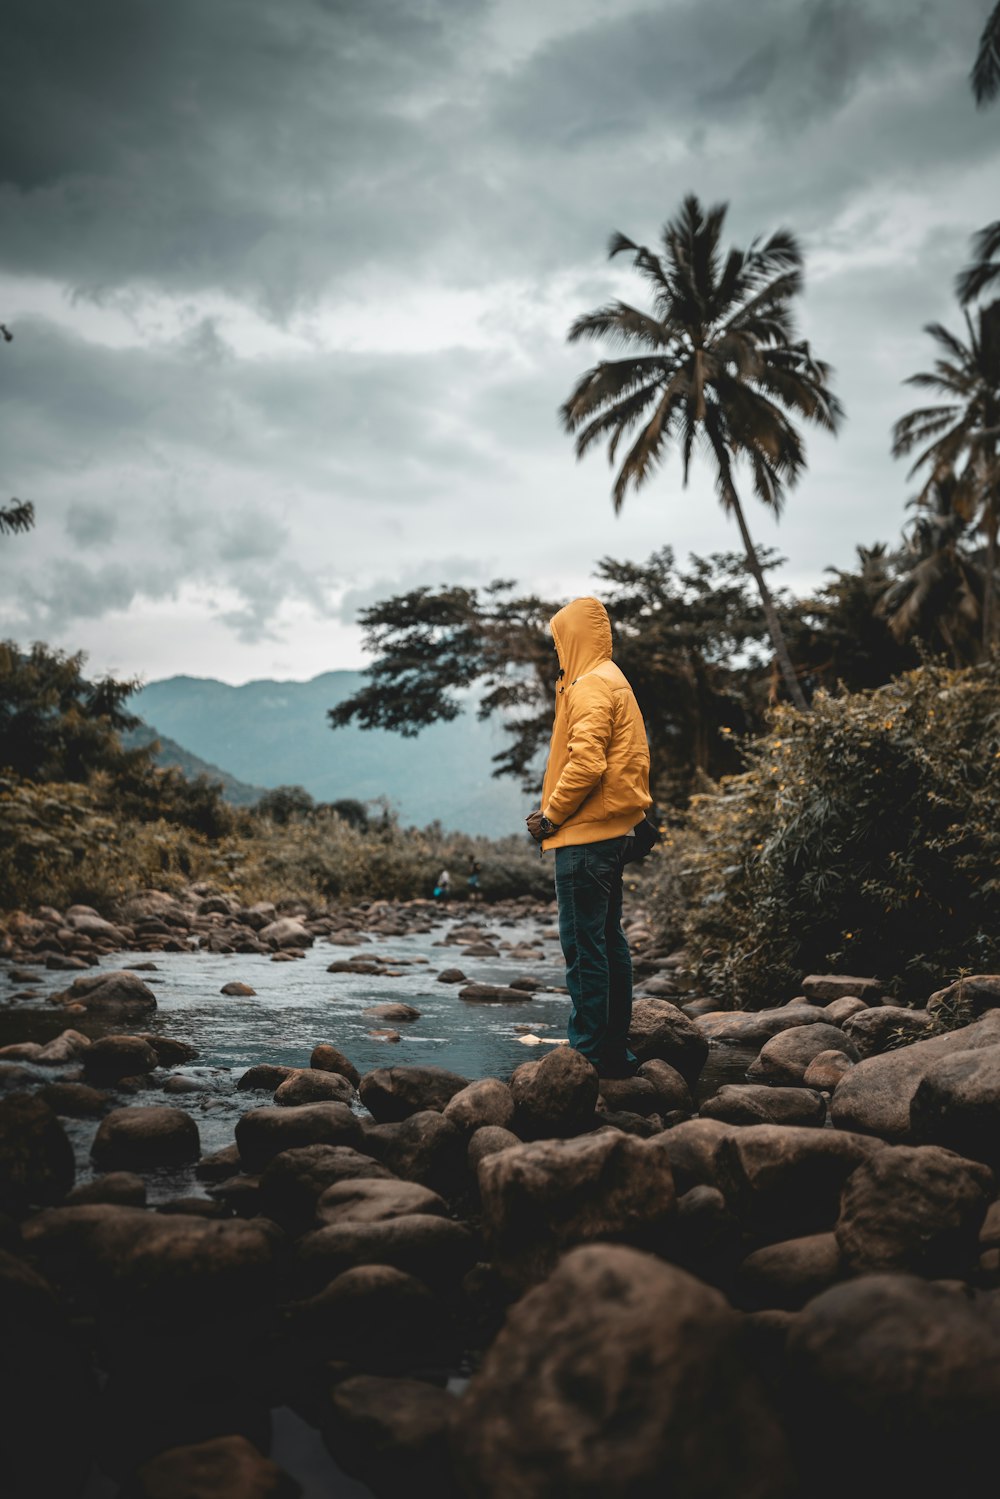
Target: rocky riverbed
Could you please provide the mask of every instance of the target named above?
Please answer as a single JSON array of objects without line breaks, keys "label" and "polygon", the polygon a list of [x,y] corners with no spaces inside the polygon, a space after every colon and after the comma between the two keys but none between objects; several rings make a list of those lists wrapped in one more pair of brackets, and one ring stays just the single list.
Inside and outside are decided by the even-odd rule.
[{"label": "rocky riverbed", "polygon": [[559,1039],[567,1014],[551,907],[523,903],[442,911],[426,901],[314,911],[245,907],[204,886],[172,898],[149,891],[113,914],[78,907],[9,916],[0,937],[0,1304],[2,1308],[0,1485],[14,1496],[236,1499],[289,1495],[592,1496],[762,1496],[982,1493],[1000,1388],[1000,976],[973,976],[912,1010],[886,1003],[875,979],[813,974],[791,1002],[758,1013],[722,1012],[691,992],[683,954],[661,951],[639,918],[632,925],[638,984],[631,1043],[642,1064],[635,1079],[608,1082]]}]

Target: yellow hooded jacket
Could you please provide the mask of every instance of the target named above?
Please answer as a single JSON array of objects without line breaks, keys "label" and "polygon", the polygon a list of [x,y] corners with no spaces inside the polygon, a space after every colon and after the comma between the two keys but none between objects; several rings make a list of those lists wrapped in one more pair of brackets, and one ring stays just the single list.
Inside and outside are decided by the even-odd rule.
[{"label": "yellow hooded jacket", "polygon": [[628,834],[650,806],[649,779],[650,759],[644,724],[634,694],[624,674],[613,661],[610,623],[604,606],[595,598],[583,596],[563,608],[549,622],[563,673],[558,688],[549,755],[543,784],[542,811],[559,829],[542,843],[544,849],[595,842]]}]

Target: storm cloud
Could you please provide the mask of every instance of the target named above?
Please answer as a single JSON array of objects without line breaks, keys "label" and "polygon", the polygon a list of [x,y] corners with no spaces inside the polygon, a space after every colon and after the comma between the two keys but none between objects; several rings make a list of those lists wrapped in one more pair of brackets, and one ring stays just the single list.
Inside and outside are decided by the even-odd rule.
[{"label": "storm cloud", "polygon": [[393,588],[511,576],[548,595],[584,590],[598,556],[642,557],[667,541],[681,554],[733,545],[704,468],[684,498],[672,464],[613,519],[607,467],[596,454],[578,467],[555,413],[590,352],[564,344],[569,321],[610,294],[641,292],[604,254],[612,228],[649,242],[688,190],[732,204],[726,229],[736,243],[785,224],[801,235],[808,258],[802,329],[834,368],[849,419],[839,440],[809,434],[810,469],[780,524],[755,513],[755,536],[788,557],[781,581],[803,588],[851,560],[855,544],[894,539],[905,516],[906,474],[888,458],[888,428],[908,403],[900,382],[929,357],[921,324],[957,318],[951,287],[971,233],[995,215],[1000,113],[975,111],[966,81],[987,0],[665,0],[645,4],[544,0],[173,0],[6,0],[0,56],[0,315],[16,335],[0,352],[0,493],[35,501],[37,530],[0,542],[0,630],[90,650],[96,662],[154,676],[181,670],[236,679],[360,664],[355,608]]}]

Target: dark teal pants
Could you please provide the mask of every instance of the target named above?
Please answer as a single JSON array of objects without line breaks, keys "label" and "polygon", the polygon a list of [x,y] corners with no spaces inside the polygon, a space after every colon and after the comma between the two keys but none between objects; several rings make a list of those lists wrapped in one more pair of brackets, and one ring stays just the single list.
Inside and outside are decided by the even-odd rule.
[{"label": "dark teal pants", "polygon": [[558,847],[555,851],[555,875],[560,941],[566,965],[566,980],[573,1007],[568,1033],[570,1044],[597,1066],[616,1067],[636,1061],[626,1045],[632,1010],[632,967],[629,947],[621,926],[623,893],[622,878],[626,836],[587,844]]}]

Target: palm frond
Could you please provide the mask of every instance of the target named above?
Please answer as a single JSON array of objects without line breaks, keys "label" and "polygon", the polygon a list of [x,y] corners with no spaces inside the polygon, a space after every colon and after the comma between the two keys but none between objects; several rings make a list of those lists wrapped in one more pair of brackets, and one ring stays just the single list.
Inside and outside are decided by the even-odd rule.
[{"label": "palm frond", "polygon": [[9,505],[0,507],[0,534],[7,533],[22,533],[31,529],[34,524],[35,518],[33,502],[20,502],[15,500]]},{"label": "palm frond", "polygon": [[988,17],[979,40],[976,57],[970,76],[970,81],[977,105],[981,107],[993,101],[1000,91],[1000,3],[998,3]]}]

